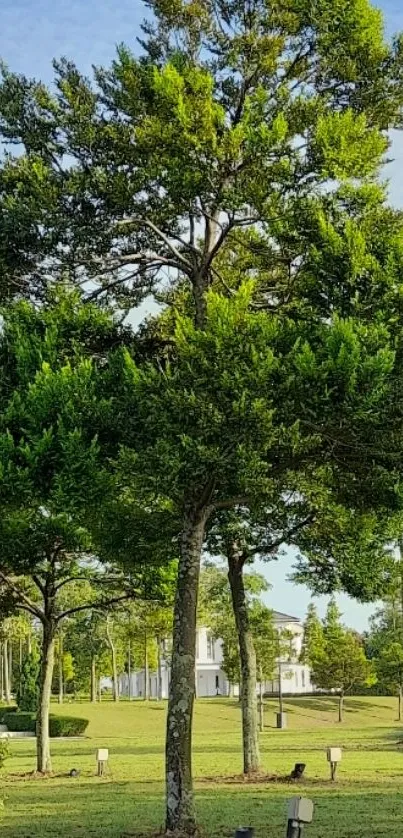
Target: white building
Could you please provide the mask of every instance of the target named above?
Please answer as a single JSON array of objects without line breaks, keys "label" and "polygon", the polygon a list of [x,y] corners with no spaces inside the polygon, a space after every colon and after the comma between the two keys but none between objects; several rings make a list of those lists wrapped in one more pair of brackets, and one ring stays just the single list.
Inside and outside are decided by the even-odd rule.
[{"label": "white building", "polygon": [[[290,648],[279,663],[278,670],[279,675],[272,681],[266,683],[264,689],[266,693],[277,693],[279,689],[279,676],[281,671],[281,685],[283,693],[302,694],[313,692],[309,667],[298,662],[302,646],[303,626],[299,619],[279,612],[273,611],[275,629],[289,633],[290,637]],[[226,696],[230,695],[230,683],[221,667],[223,658],[221,639],[215,640],[210,630],[206,627],[200,627],[197,632],[196,649],[196,695],[200,697]],[[131,697],[144,697],[145,677],[144,670],[131,673]],[[162,657],[161,664],[161,698],[167,698],[169,693],[170,671],[169,665]],[[158,698],[158,673],[149,673],[149,694],[151,698]],[[129,695],[129,679],[127,673],[120,677],[120,695]],[[238,686],[234,685],[234,694],[238,695]]]}]

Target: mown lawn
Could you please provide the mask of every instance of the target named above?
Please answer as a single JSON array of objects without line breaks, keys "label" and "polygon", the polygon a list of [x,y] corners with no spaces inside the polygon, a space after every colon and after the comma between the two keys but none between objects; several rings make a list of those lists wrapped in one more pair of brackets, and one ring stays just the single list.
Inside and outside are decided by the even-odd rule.
[{"label": "mown lawn", "polygon": [[[296,761],[306,762],[306,780],[297,786],[278,781],[243,784],[236,777],[241,772],[240,713],[237,703],[223,700],[197,701],[195,712],[194,769],[198,817],[205,836],[230,836],[238,825],[254,825],[258,837],[279,838],[285,835],[285,802],[293,793],[313,797],[315,804],[315,822],[306,829],[306,838],[370,838],[401,838],[403,830],[403,730],[396,720],[396,700],[383,698],[354,698],[346,700],[346,720],[342,726],[336,722],[336,701],[326,698],[302,698],[286,702],[290,729],[281,732],[273,729],[275,704],[269,701],[266,706],[266,729],[261,738],[264,771],[279,777],[287,775]],[[54,707],[52,711],[87,716],[90,720],[87,739],[52,742],[55,777],[48,779],[34,779],[28,775],[34,767],[34,742],[11,742],[12,756],[3,770],[1,795],[4,806],[0,813],[0,834],[2,838],[82,837],[115,838],[157,830],[163,822],[163,793],[165,704],[136,702],[115,705],[108,701],[95,706],[82,703]],[[325,750],[329,744],[344,748],[337,783],[330,784]],[[95,749],[103,745],[110,750],[109,772],[105,779],[96,778]],[[78,768],[80,776],[74,779],[67,776],[71,768]]]}]

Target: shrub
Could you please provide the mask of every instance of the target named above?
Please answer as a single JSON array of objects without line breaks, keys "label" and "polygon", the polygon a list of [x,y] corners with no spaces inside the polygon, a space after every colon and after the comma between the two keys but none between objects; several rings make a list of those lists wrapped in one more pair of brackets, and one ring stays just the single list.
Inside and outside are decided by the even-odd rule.
[{"label": "shrub", "polygon": [[3,765],[5,761],[10,755],[10,750],[9,743],[7,739],[0,739],[0,768],[4,766]]},{"label": "shrub", "polygon": [[32,652],[26,656],[22,667],[16,697],[19,710],[32,713],[36,711],[38,702],[39,692],[39,679],[40,665],[39,658],[36,652]]},{"label": "shrub", "polygon": [[[82,735],[85,731],[90,721],[83,718],[50,715],[49,720],[49,733],[51,737],[72,736]],[[36,713],[18,712],[16,713],[5,714],[4,721],[10,731],[15,732],[36,731]]]},{"label": "shrub", "polygon": [[0,724],[5,724],[4,718],[6,714],[18,712],[18,706],[13,706],[5,705],[0,707]]},{"label": "shrub", "polygon": [[75,717],[63,716],[57,716],[51,715],[49,721],[50,737],[71,736],[78,736],[84,733],[89,723],[89,719]]},{"label": "shrub", "polygon": [[4,715],[4,723],[7,727],[9,731],[16,732],[35,731],[36,725],[36,714],[28,712],[16,712]]}]

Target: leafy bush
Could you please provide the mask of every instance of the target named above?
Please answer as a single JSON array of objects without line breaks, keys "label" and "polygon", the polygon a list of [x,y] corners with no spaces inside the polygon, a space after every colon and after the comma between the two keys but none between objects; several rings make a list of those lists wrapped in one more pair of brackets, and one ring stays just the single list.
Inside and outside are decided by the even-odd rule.
[{"label": "leafy bush", "polygon": [[84,718],[71,717],[67,716],[55,716],[51,715],[49,721],[50,737],[71,736],[78,736],[84,733],[89,723],[89,720]]},{"label": "leafy bush", "polygon": [[16,697],[19,710],[32,713],[36,711],[38,702],[39,692],[39,681],[40,663],[39,658],[36,652],[32,652],[25,657],[21,672]]},{"label": "leafy bush", "polygon": [[[72,736],[78,736],[84,733],[90,721],[83,718],[50,715],[49,722],[49,732],[51,737]],[[16,713],[5,714],[3,723],[7,725],[9,731],[14,732],[36,731],[36,713],[18,712]]]},{"label": "leafy bush", "polygon": [[4,766],[3,765],[5,761],[10,755],[10,748],[9,743],[7,739],[0,739],[0,768]]},{"label": "leafy bush", "polygon": [[35,731],[36,725],[36,714],[28,712],[16,712],[4,715],[4,723],[7,727],[9,731],[16,732]]},{"label": "leafy bush", "polygon": [[0,724],[5,724],[4,718],[6,714],[18,712],[18,707],[16,706],[5,705],[0,707]]}]

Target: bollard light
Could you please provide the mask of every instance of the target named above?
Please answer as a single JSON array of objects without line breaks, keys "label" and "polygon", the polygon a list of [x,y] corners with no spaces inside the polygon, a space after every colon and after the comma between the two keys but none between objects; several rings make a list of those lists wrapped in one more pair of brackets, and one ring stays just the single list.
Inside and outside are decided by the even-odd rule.
[{"label": "bollard light", "polygon": [[96,756],[98,768],[98,776],[100,777],[104,775],[106,767],[109,757],[109,750],[105,748],[101,748],[97,750]]},{"label": "bollard light", "polygon": [[286,838],[301,838],[305,824],[311,823],[313,819],[313,804],[312,800],[305,798],[295,796],[288,802],[287,815],[287,829]]},{"label": "bollard light", "polygon": [[342,761],[342,752],[341,748],[328,747],[327,752],[327,760],[330,764],[330,770],[331,780],[334,781],[336,776],[337,767],[338,763]]},{"label": "bollard light", "polygon": [[238,827],[236,831],[235,832],[235,838],[253,838],[254,834],[254,828],[250,827]]}]

